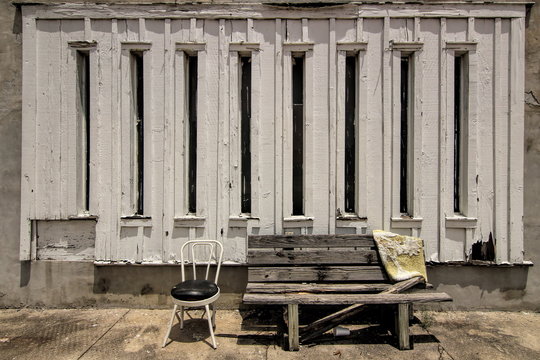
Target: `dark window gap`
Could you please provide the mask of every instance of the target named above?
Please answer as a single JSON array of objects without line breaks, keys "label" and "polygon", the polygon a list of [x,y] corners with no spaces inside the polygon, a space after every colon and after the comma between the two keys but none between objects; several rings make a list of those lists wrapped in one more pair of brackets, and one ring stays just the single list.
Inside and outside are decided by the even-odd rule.
[{"label": "dark window gap", "polygon": [[461,168],[461,134],[462,112],[462,106],[463,60],[463,56],[456,56],[454,59],[454,131],[454,185],[453,194],[454,208],[454,212],[458,213],[461,211],[460,206],[460,196]]},{"label": "dark window gap", "polygon": [[82,177],[83,184],[82,189],[84,192],[83,203],[83,209],[88,212],[90,209],[90,70],[89,51],[77,51],[77,72],[78,81],[77,81],[79,100],[79,115],[81,119],[82,134],[81,139],[82,144],[81,154],[83,157],[84,174]]},{"label": "dark window gap", "polygon": [[400,96],[401,109],[400,118],[400,212],[404,214],[409,214],[409,160],[409,111],[410,69],[410,65],[411,61],[409,56],[405,56],[401,58]]},{"label": "dark window gap", "polygon": [[251,57],[247,56],[240,56],[241,70],[241,153],[241,213],[251,213],[251,140],[250,136],[251,124],[251,67]]},{"label": "dark window gap", "polygon": [[196,213],[197,207],[196,187],[197,187],[196,179],[197,175],[197,108],[198,66],[198,59],[196,55],[187,55],[188,99],[188,125],[189,129],[188,150],[188,209],[189,213]]},{"label": "dark window gap", "polygon": [[144,212],[144,60],[143,62],[144,56],[142,51],[131,51],[132,58],[133,70],[132,74],[133,88],[133,95],[135,115],[135,129],[136,145],[135,149],[136,173],[137,175],[135,205],[136,209],[135,215],[142,215]]},{"label": "dark window gap", "polygon": [[292,56],[292,89],[293,111],[293,142],[292,146],[293,150],[292,159],[293,177],[292,181],[293,193],[293,204],[292,215],[304,215],[304,173],[303,175],[304,167],[304,65],[305,61],[304,54]]},{"label": "dark window gap", "polygon": [[345,212],[350,213],[355,213],[356,209],[356,120],[356,107],[357,87],[356,83],[357,55],[348,55],[346,59],[345,88],[345,177]]}]

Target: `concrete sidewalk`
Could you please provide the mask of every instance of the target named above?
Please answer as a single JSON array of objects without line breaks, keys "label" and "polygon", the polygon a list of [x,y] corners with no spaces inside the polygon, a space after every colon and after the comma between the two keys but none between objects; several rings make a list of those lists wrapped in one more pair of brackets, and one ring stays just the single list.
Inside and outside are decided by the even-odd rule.
[{"label": "concrete sidewalk", "polygon": [[379,327],[362,324],[347,325],[352,331],[350,336],[343,338],[334,338],[329,334],[315,345],[303,345],[299,352],[286,352],[279,346],[275,323],[275,312],[264,310],[232,311],[218,310],[216,335],[219,349],[213,350],[210,345],[206,319],[200,320],[201,311],[191,311],[194,319],[186,321],[186,328],[181,331],[178,324],[172,329],[172,341],[163,349],[161,345],[170,314],[169,310],[111,309],[49,310],[0,310],[0,359],[275,359],[415,359],[540,359],[540,314],[534,313],[486,312],[439,312],[415,311],[417,320],[411,328],[415,344],[412,351],[400,351],[395,347],[393,338]]}]

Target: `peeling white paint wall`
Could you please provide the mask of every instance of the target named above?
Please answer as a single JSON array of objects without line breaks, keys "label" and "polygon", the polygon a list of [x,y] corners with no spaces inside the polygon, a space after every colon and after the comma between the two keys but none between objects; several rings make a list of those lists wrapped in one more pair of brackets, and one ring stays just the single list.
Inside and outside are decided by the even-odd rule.
[{"label": "peeling white paint wall", "polygon": [[[179,10],[161,7],[87,5],[23,6],[23,141],[21,259],[34,259],[30,220],[66,219],[86,215],[78,213],[76,170],[77,161],[74,51],[68,42],[81,41],[96,45],[90,50],[91,72],[91,215],[97,216],[95,248],[96,261],[165,262],[178,261],[181,244],[190,239],[208,238],[223,241],[226,261],[245,262],[247,234],[314,233],[359,233],[381,228],[424,238],[428,261],[465,261],[473,243],[495,237],[497,262],[523,262],[522,207],[523,159],[524,5],[479,5],[427,6],[359,5],[339,9],[282,11],[254,4],[232,12],[226,5]],[[414,127],[414,212],[409,220],[396,213],[396,142],[400,131],[393,111],[397,101],[393,95],[399,78],[395,64],[396,50],[391,43],[422,44],[415,52],[416,97]],[[126,219],[123,191],[129,183],[129,131],[125,105],[130,96],[126,81],[129,72],[122,58],[122,48],[145,46],[145,202],[149,219]],[[358,218],[338,218],[338,209],[343,207],[341,130],[343,97],[341,85],[343,45],[360,51],[359,95],[358,205]],[[453,107],[451,96],[454,51],[468,51],[470,59],[467,200],[466,214],[454,215],[452,201]],[[239,116],[235,98],[237,47],[248,42],[252,48],[253,93],[252,166],[253,210],[250,218],[240,216],[237,143]],[[183,107],[179,106],[183,79],[180,55],[190,47],[197,47],[199,63],[197,214],[188,216],[184,202]],[[306,51],[306,138],[305,217],[291,217],[292,192],[290,135],[292,130],[290,65],[291,51]]]}]

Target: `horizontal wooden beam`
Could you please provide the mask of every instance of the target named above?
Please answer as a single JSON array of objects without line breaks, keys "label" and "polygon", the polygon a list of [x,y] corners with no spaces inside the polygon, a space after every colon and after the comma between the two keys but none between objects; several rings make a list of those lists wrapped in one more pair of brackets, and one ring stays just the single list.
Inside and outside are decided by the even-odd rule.
[{"label": "horizontal wooden beam", "polygon": [[452,299],[447,293],[424,293],[402,294],[257,294],[249,293],[244,295],[244,303],[249,304],[257,304],[280,305],[289,304],[324,305],[366,304],[391,304],[414,303],[441,302],[452,301]]},{"label": "horizontal wooden beam", "polygon": [[372,235],[254,235],[248,237],[248,248],[252,249],[257,248],[319,248],[342,247],[362,247],[373,248],[375,245]]},{"label": "horizontal wooden beam", "polygon": [[391,287],[391,284],[381,283],[351,284],[318,284],[314,283],[310,284],[284,283],[248,283],[246,289],[246,293],[296,293],[300,292],[319,293],[356,293],[379,292],[386,290]]},{"label": "horizontal wooden beam", "polygon": [[385,271],[379,266],[323,266],[269,267],[248,267],[248,282],[303,282],[346,281],[387,281],[387,277]]},{"label": "horizontal wooden beam", "polygon": [[249,18],[258,19],[273,19],[277,18],[290,19],[314,19],[331,18],[342,19],[362,17],[367,18],[399,17],[456,18],[480,17],[487,18],[508,18],[525,17],[525,4],[465,4],[435,4],[431,5],[415,4],[352,4],[323,8],[307,9],[281,8],[259,4],[188,4],[178,5],[156,4],[120,4],[116,5],[104,4],[65,4],[43,5],[25,5],[25,7],[32,8],[36,18],[42,19],[83,18],[117,19],[130,18],[182,18],[241,19]]},{"label": "horizontal wooden beam", "polygon": [[362,248],[361,249],[327,250],[315,250],[311,249],[307,250],[278,250],[264,249],[248,250],[247,260],[249,265],[273,265],[284,264],[297,265],[330,264],[372,264],[374,265],[379,263],[379,258],[376,250],[369,250]]}]

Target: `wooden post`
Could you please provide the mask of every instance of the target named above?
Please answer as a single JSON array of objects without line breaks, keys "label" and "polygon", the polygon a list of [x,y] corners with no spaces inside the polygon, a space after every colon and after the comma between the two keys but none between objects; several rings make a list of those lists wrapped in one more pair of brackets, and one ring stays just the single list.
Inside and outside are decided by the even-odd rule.
[{"label": "wooden post", "polygon": [[396,329],[399,345],[399,350],[407,350],[411,349],[409,329],[409,304],[406,303],[397,305],[396,324]]},{"label": "wooden post", "polygon": [[299,325],[298,308],[298,304],[288,304],[288,331],[289,351],[299,351]]}]

